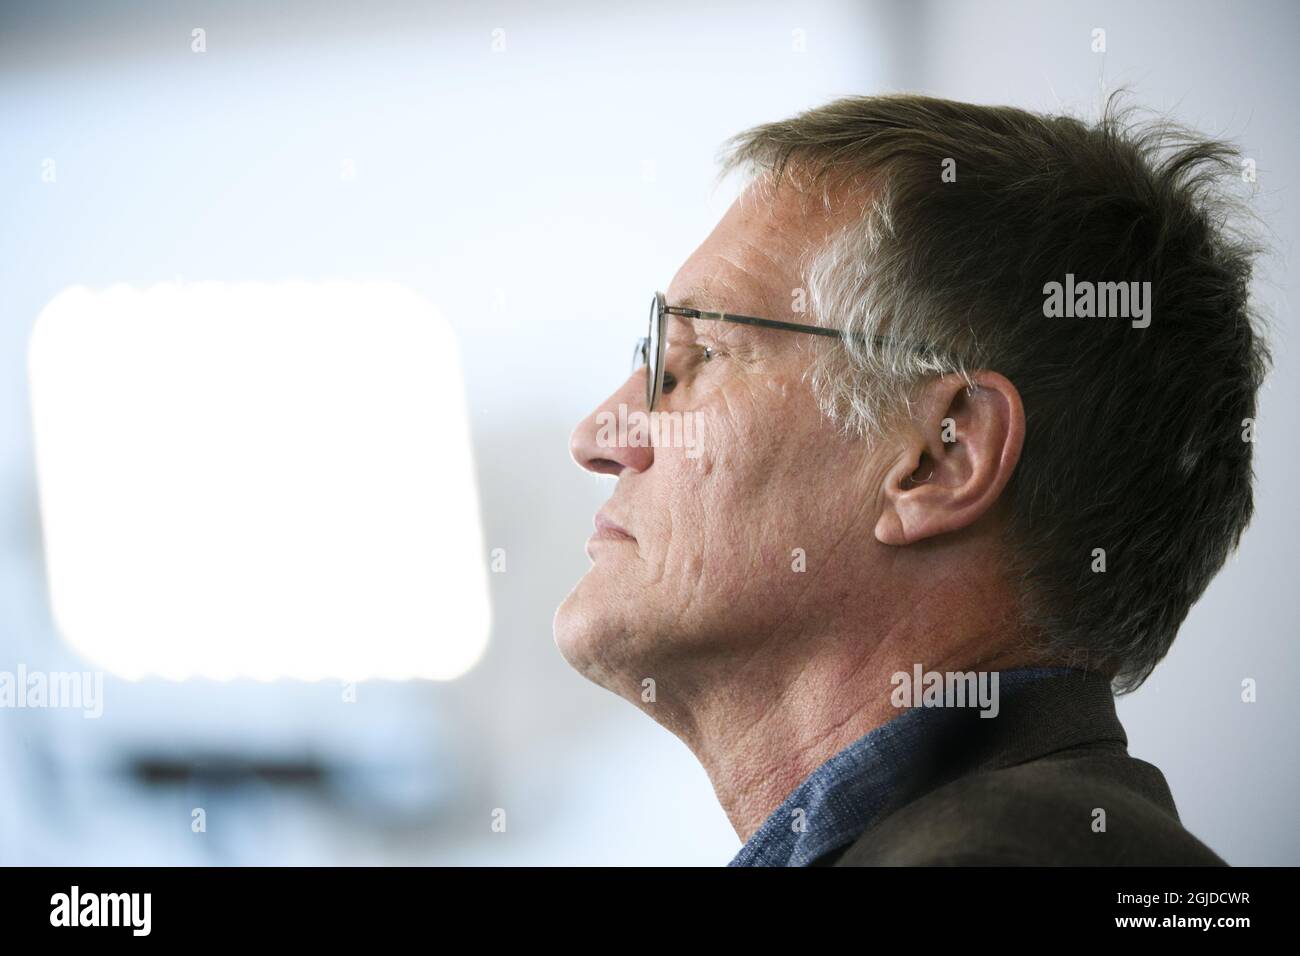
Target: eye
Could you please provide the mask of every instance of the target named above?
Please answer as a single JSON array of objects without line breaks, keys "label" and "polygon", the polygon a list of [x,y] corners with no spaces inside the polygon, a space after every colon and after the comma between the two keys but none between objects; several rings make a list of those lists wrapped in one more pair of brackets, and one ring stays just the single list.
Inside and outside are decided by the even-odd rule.
[{"label": "eye", "polygon": [[[710,362],[719,354],[715,348],[711,346],[701,346],[698,352],[694,353],[698,356],[698,362]],[[667,394],[671,392],[678,383],[678,378],[665,368],[662,389],[662,393]]]}]

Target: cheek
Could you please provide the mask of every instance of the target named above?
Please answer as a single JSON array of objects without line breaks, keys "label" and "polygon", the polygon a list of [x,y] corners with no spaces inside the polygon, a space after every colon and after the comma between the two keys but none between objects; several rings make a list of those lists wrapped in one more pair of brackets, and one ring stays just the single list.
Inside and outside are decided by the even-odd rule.
[{"label": "cheek", "polygon": [[707,589],[734,588],[737,579],[750,572],[757,551],[763,547],[763,535],[778,508],[771,496],[771,472],[778,464],[780,437],[769,428],[742,428],[743,423],[716,412],[705,418],[704,439],[695,458],[688,457],[679,449],[664,450],[657,454],[655,466],[665,482],[663,516],[668,562],[665,578],[683,576]]},{"label": "cheek", "polygon": [[716,544],[726,548],[726,561],[741,575],[773,587],[789,576],[794,549],[824,552],[837,532],[831,519],[853,493],[846,470],[853,455],[823,423],[815,407],[792,394],[740,420],[726,423],[731,426],[716,447],[710,447],[712,472],[700,491],[709,513],[707,525]]}]

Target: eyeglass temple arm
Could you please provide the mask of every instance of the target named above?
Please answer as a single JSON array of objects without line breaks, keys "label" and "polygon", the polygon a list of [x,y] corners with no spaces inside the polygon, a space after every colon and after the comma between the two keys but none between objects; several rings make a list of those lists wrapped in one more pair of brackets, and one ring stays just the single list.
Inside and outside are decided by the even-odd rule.
[{"label": "eyeglass temple arm", "polygon": [[[680,307],[665,307],[665,313],[690,318],[718,321],[791,331],[845,339],[852,339],[860,342],[864,341],[864,337],[857,334],[851,334],[835,329],[727,313],[712,312]],[[887,337],[872,336],[870,340],[882,345],[891,341]]]}]

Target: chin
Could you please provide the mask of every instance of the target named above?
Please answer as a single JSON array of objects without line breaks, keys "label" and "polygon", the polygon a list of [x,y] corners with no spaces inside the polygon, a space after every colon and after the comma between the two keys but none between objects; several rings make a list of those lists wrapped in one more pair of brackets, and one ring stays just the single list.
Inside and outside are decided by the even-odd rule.
[{"label": "chin", "polygon": [[553,633],[555,644],[567,663],[582,674],[587,672],[586,661],[591,657],[590,648],[594,640],[593,634],[600,629],[588,597],[583,593],[587,580],[585,576],[567,596],[557,609],[553,621]]},{"label": "chin", "polygon": [[575,586],[556,611],[553,621],[553,635],[556,646],[567,663],[576,671],[598,685],[614,691],[620,676],[609,671],[617,650],[627,650],[622,639],[623,627],[616,610],[610,608],[589,573]]}]

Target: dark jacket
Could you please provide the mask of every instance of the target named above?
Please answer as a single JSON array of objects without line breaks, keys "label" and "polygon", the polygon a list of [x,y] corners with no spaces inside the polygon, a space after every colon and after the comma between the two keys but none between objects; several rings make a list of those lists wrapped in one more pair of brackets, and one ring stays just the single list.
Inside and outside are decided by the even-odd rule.
[{"label": "dark jacket", "polygon": [[1166,779],[1155,766],[1130,756],[1107,678],[1079,672],[1040,681],[1003,700],[997,718],[980,718],[975,710],[952,710],[929,736],[907,786],[851,845],[819,858],[814,865],[1227,865],[1181,825]]}]

